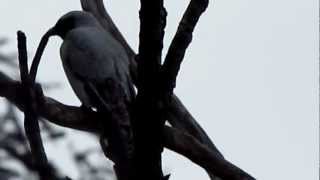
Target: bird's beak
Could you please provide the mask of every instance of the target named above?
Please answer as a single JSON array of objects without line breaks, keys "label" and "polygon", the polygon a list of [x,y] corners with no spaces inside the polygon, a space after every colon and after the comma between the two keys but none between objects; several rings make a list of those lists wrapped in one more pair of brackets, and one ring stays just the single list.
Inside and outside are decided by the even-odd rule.
[{"label": "bird's beak", "polygon": [[41,40],[37,49],[35,56],[35,58],[39,58],[40,59],[45,48],[47,44],[50,37],[56,35],[56,33],[57,35],[56,30],[54,26],[53,28],[51,28],[45,33],[41,39]]},{"label": "bird's beak", "polygon": [[[55,27],[54,27],[52,28],[51,28],[45,33],[41,39],[41,40],[37,49],[36,53],[34,57],[30,71],[33,73],[31,74],[36,74],[40,61],[42,55],[47,44],[50,37],[51,36],[57,35]],[[35,78],[34,76],[33,78]]]},{"label": "bird's beak", "polygon": [[55,35],[57,34],[55,28],[53,28],[55,27],[51,28],[45,33],[41,39],[41,40],[38,47],[35,55],[35,59],[39,60],[40,62],[40,59],[47,44],[50,37]]},{"label": "bird's beak", "polygon": [[52,36],[57,35],[57,32],[55,26],[51,28],[45,33],[44,37],[45,36],[49,37]]}]

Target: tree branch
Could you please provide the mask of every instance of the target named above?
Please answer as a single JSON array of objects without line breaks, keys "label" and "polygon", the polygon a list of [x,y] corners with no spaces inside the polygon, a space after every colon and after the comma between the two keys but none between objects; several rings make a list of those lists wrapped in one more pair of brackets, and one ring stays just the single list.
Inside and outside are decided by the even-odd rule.
[{"label": "tree branch", "polygon": [[170,128],[166,126],[164,130],[164,140],[167,148],[176,152],[186,157],[206,170],[210,174],[216,174],[220,177],[225,180],[255,180],[250,175],[240,169],[223,158],[219,152],[211,150],[209,147],[199,141],[191,135],[182,131],[180,131],[175,128]]},{"label": "tree branch", "polygon": [[[217,148],[203,129],[188,111],[182,103],[177,96],[173,96],[173,98],[167,109],[167,117],[168,121],[173,127],[182,131],[188,133],[197,139],[197,140],[205,145],[218,156],[222,158],[224,158]],[[210,176],[211,180],[220,180],[220,178],[216,177],[212,172],[208,171],[207,172],[209,176]]]},{"label": "tree branch", "polygon": [[178,27],[178,29],[168,50],[168,52],[163,65],[163,75],[165,76],[167,88],[170,92],[174,89],[176,85],[176,79],[183,59],[187,48],[192,40],[192,34],[195,27],[201,15],[206,9],[208,5],[209,1],[207,0],[191,0],[188,6]]},{"label": "tree branch", "polygon": [[[167,117],[172,126],[192,134],[194,136],[201,142],[206,144],[210,147],[214,147],[213,149],[216,149],[213,143],[205,132],[192,116],[176,95],[175,95],[169,108],[169,112],[167,113],[168,117]],[[132,72],[132,79],[137,80],[137,64],[134,58],[135,54],[131,48],[127,43],[116,26],[113,22],[106,10],[102,0],[81,0],[81,4],[84,11],[87,11],[93,14],[98,20],[106,30],[112,31],[116,32],[114,36],[118,39],[123,39],[119,40],[125,49],[130,52],[128,60],[130,61],[131,67],[130,71]],[[193,5],[190,3],[188,7],[189,11],[185,13],[184,17],[189,17],[188,12],[194,12],[190,10]],[[171,45],[173,47],[177,47],[174,42],[172,42]],[[198,2],[196,0],[192,0],[193,4]],[[115,30],[109,30],[113,28]],[[182,24],[179,25],[182,26]]]},{"label": "tree branch", "polygon": [[[208,167],[209,165],[213,166],[214,163],[221,164],[229,164],[227,163],[215,162],[214,159],[221,161],[227,161],[220,157],[219,152],[212,150],[206,141],[208,141],[195,127],[192,116],[185,111],[183,106],[176,111],[173,111],[171,115],[168,118],[170,122],[176,128],[165,127],[164,138],[164,146],[188,158],[197,164],[202,167],[206,167],[206,170],[210,173],[215,173],[214,167]],[[64,127],[90,132],[97,134],[99,134],[99,125],[97,113],[77,107],[64,105],[61,103],[49,97],[43,97],[44,101],[41,109],[39,109],[39,115],[51,122]],[[0,72],[0,96],[5,97],[14,104],[22,111],[24,111],[24,107],[20,98],[22,94],[19,89],[18,82],[14,81],[7,76]],[[208,156],[213,161],[200,161],[204,156]],[[198,139],[188,133],[188,129],[194,135],[198,137]],[[205,152],[205,155],[198,152]],[[182,105],[178,103],[174,106]],[[190,126],[184,125],[190,123]]]},{"label": "tree branch", "polygon": [[[206,144],[213,149],[217,149],[212,142],[209,137],[206,133],[192,116],[190,113],[176,95],[174,95],[172,102],[169,107],[167,114],[167,118],[172,126],[192,134],[194,136],[201,142]],[[125,40],[118,29],[112,21],[103,4],[103,0],[81,0],[81,3],[83,10],[87,11],[93,14],[103,26],[107,30],[114,29],[116,39],[120,38],[124,40],[119,40],[123,46],[128,51],[130,51],[129,55],[129,59],[131,65],[131,69],[127,71],[132,71],[132,79],[137,80],[137,64],[134,58],[135,54]],[[189,17],[188,12],[190,13],[191,3],[188,7],[189,11],[185,13],[184,17]],[[172,45],[175,44],[173,41],[171,46],[177,47],[179,45]],[[192,0],[193,4],[196,0]]]},{"label": "tree branch", "polygon": [[150,1],[148,0],[141,0],[140,3],[141,7],[139,12],[140,18],[139,51],[137,58],[138,68],[137,67],[138,77],[137,85],[138,93],[133,108],[133,115],[131,121],[132,129],[134,140],[134,153],[133,157],[134,171],[133,170],[134,179],[140,178],[147,179],[159,180],[163,179],[161,160],[161,155],[163,148],[162,136],[164,124],[165,121],[160,110],[161,109],[160,104],[162,100],[159,83],[160,77],[161,58],[163,45],[164,30],[166,19],[166,13],[163,4],[163,0]]},{"label": "tree branch", "polygon": [[218,153],[223,159],[223,156],[219,151],[217,148],[210,139],[209,137],[203,129],[186,109],[184,105],[182,103],[177,96],[173,96],[173,100],[168,109],[167,116],[167,118],[170,124],[175,128],[188,133],[193,136],[200,142],[206,145],[212,150]]},{"label": "tree branch", "polygon": [[34,81],[31,80],[29,76],[27,58],[26,38],[25,34],[20,31],[17,33],[18,39],[18,44],[19,62],[21,81],[20,87],[22,90],[23,96],[22,100],[25,107],[24,117],[25,115],[24,123],[25,131],[30,147],[32,156],[35,162],[35,166],[39,175],[40,179],[45,180],[53,179],[54,175],[50,168],[41,138],[39,125],[38,120],[38,116],[35,110],[34,106],[35,94],[30,90],[35,87]]},{"label": "tree branch", "polygon": [[[96,113],[92,111],[84,109],[78,107],[65,105],[49,97],[42,97],[42,99],[38,101],[37,110],[39,115],[47,119],[51,122],[61,126],[84,131],[95,133],[99,133],[99,128],[98,117]],[[19,82],[13,80],[1,72],[0,73],[0,96],[7,98],[11,102],[17,106],[21,111],[25,111],[25,107],[22,100],[23,93],[21,91]]]}]

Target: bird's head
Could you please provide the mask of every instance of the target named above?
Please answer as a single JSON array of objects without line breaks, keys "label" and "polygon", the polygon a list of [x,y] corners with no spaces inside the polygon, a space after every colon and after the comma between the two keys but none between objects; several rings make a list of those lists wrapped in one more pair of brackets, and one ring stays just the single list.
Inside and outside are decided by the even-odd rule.
[{"label": "bird's head", "polygon": [[64,39],[64,38],[68,32],[76,28],[90,26],[99,26],[99,23],[92,14],[87,12],[81,11],[72,11],[62,16],[57,22],[54,27],[49,30],[50,35],[57,35]]},{"label": "bird's head", "polygon": [[35,63],[33,63],[33,64],[36,70],[39,64],[40,60],[40,59],[47,44],[50,37],[53,36],[57,35],[64,39],[67,34],[67,33],[76,28],[89,26],[87,27],[98,26],[99,26],[99,23],[92,14],[82,11],[72,11],[62,16],[55,25],[55,26],[49,29],[43,36],[37,49],[35,56]]}]

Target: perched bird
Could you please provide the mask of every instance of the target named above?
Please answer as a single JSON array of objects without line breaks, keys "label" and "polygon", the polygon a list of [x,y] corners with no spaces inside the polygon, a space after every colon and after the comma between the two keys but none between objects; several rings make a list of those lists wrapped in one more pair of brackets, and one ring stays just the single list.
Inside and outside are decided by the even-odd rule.
[{"label": "perched bird", "polygon": [[[109,155],[110,159],[121,164],[125,164],[126,158],[124,154],[130,152],[128,143],[132,138],[129,121],[130,104],[135,96],[133,84],[129,72],[129,60],[124,47],[107,31],[101,26],[94,16],[89,13],[81,11],[72,11],[61,17],[55,25],[44,36],[44,42],[39,44],[44,44],[43,50],[50,36],[56,35],[62,38],[63,42],[60,49],[60,53],[64,71],[73,90],[82,103],[82,106],[88,108],[94,108],[98,111],[109,112],[109,117],[102,121],[112,121],[103,123],[102,126],[109,125],[109,129],[106,130],[110,140],[109,144],[111,153]],[[121,168],[128,168],[126,167],[118,167],[121,174]],[[37,52],[38,53],[41,57],[42,52]]]},{"label": "perched bird", "polygon": [[110,110],[119,110],[118,107],[128,107],[135,95],[134,89],[129,70],[130,63],[124,47],[114,38],[112,34],[104,29],[95,18],[94,16],[87,12],[79,11],[73,11],[66,14],[59,19],[55,26],[50,29],[44,36],[42,39],[44,42],[41,41],[38,49],[36,55],[41,56],[43,50],[48,41],[49,37],[56,35],[62,38],[63,42],[60,49],[60,54],[64,70],[70,84],[73,90],[81,102],[83,107],[92,108],[98,108],[100,103],[92,95],[92,90],[97,95]]},{"label": "perched bird", "polygon": [[[129,179],[129,166],[128,161],[131,157],[133,151],[132,146],[132,133],[130,123],[130,106],[135,97],[135,92],[132,80],[130,74],[130,69],[131,63],[125,47],[118,41],[114,34],[104,29],[91,13],[80,11],[72,11],[61,17],[55,25],[43,37],[37,50],[36,55],[37,62],[33,63],[35,68],[31,67],[31,71],[36,71],[38,65],[43,51],[50,37],[56,35],[62,38],[63,42],[60,49],[60,54],[64,70],[70,84],[73,90],[81,102],[83,108],[93,108],[100,112],[109,112],[108,117],[103,121],[111,121],[108,123],[102,123],[102,126],[106,125],[110,127],[102,130],[106,130],[108,134],[106,135],[109,142],[105,144],[105,138],[101,137],[101,143],[102,149],[110,151],[105,153],[115,164],[116,173],[119,180],[125,180]],[[169,179],[170,175],[163,176],[164,180]]]},{"label": "perched bird", "polygon": [[[99,94],[109,105],[113,106],[113,100],[120,101],[130,102],[134,96],[133,86],[128,72],[129,65],[129,61],[124,48],[120,44],[111,34],[106,32],[95,18],[89,13],[81,11],[72,11],[61,17],[56,24],[50,31],[54,35],[58,35],[64,40],[60,50],[61,58],[66,75],[74,91],[85,107],[97,107],[96,102],[89,97],[84,85],[89,82],[93,84]],[[123,91],[123,95],[122,99],[118,99],[119,91]],[[109,86],[113,84],[113,88]]]}]

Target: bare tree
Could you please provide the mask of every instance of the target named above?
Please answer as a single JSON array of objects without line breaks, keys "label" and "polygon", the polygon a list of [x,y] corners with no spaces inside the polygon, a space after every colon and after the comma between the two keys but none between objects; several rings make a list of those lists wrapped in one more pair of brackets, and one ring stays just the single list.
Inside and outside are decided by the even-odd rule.
[{"label": "bare tree", "polygon": [[[150,1],[146,0],[141,0],[140,19],[139,51],[137,55],[132,51],[106,11],[102,0],[81,0],[82,9],[92,14],[99,22],[107,33],[111,34],[122,46],[125,50],[128,63],[123,72],[130,74],[132,81],[137,89],[137,94],[130,104],[130,118],[126,119],[116,118],[112,116],[105,116],[90,109],[65,105],[49,97],[44,96],[40,86],[34,82],[37,66],[37,61],[40,61],[41,53],[35,55],[34,64],[29,72],[27,65],[26,48],[26,40],[23,33],[18,33],[19,55],[21,82],[13,80],[4,74],[0,73],[0,95],[6,98],[25,113],[25,129],[36,166],[42,179],[54,179],[44,152],[37,121],[38,117],[42,117],[53,123],[61,126],[85,131],[97,134],[101,139],[101,147],[109,159],[123,159],[115,162],[114,168],[118,179],[151,179],[158,180],[168,178],[163,175],[161,161],[162,148],[167,148],[186,157],[206,170],[212,180],[248,180],[254,178],[225,159],[201,127],[184,106],[177,96],[173,92],[176,85],[176,79],[187,48],[191,42],[194,29],[201,15],[207,9],[208,0],[191,0],[181,20],[175,35],[164,58],[164,63],[161,63],[164,32],[166,21],[166,11],[163,5],[163,0]],[[123,142],[117,142],[121,138],[116,135],[106,137],[101,128],[100,118],[109,118],[110,122],[128,121],[129,129],[125,129],[121,127],[113,128],[103,127],[111,131],[130,131],[133,135],[133,143],[127,144],[133,152],[120,153],[110,150],[109,146],[114,146],[118,143],[126,143],[131,141],[125,138]],[[44,46],[40,44],[39,49],[43,50]],[[171,126],[164,125],[167,120]],[[100,99],[94,94],[95,98]]]}]

